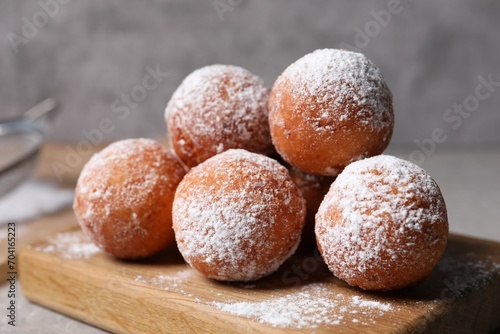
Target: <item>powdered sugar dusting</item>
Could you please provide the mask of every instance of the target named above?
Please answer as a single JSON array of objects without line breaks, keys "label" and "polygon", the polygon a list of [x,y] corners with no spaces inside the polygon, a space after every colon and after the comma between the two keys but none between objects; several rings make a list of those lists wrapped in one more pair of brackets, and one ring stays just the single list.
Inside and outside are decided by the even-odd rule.
[{"label": "powdered sugar dusting", "polygon": [[67,259],[88,259],[100,252],[100,249],[84,235],[80,232],[67,232],[57,234],[56,236],[48,240],[48,244],[43,246],[38,246],[34,247],[35,250],[47,253],[57,254],[61,257]]},{"label": "powdered sugar dusting", "polygon": [[177,153],[188,165],[193,166],[216,154],[232,148],[241,148],[260,153],[269,153],[272,149],[269,127],[267,119],[268,115],[267,103],[269,93],[262,80],[244,69],[236,66],[226,65],[211,65],[199,69],[187,76],[179,87],[174,93],[165,110],[165,115],[172,144]]},{"label": "powdered sugar dusting", "polygon": [[[352,321],[362,326],[376,324],[378,319],[395,310],[394,306],[389,303],[377,301],[369,296],[356,296],[333,289],[329,283],[312,283],[304,286],[292,292],[284,294],[279,290],[271,293],[265,298],[261,297],[259,301],[244,301],[225,298],[225,294],[210,289],[213,299],[195,295],[187,291],[189,283],[194,273],[192,269],[186,269],[172,275],[145,276],[141,275],[135,277],[134,281],[143,284],[149,285],[167,291],[178,293],[191,298],[194,302],[213,307],[223,312],[250,319],[274,327],[304,329],[302,328],[314,329],[327,326],[342,326]],[[241,294],[243,298],[253,295],[252,291],[247,290]],[[255,288],[242,286],[246,289]]]},{"label": "powdered sugar dusting", "polygon": [[137,282],[153,286],[159,288],[163,290],[175,292],[183,294],[192,297],[192,294],[188,293],[184,290],[183,284],[190,278],[193,273],[193,269],[185,269],[172,275],[159,275],[150,277],[148,276],[139,275],[135,277],[134,281]]},{"label": "powdered sugar dusting", "polygon": [[384,311],[388,311],[392,309],[391,305],[387,303],[383,303],[376,301],[370,301],[364,300],[359,296],[353,296],[352,298],[352,302],[354,305],[358,305],[361,307],[378,309]]},{"label": "powdered sugar dusting", "polygon": [[359,161],[348,166],[337,178],[319,209],[317,214],[316,234],[326,262],[335,275],[349,281],[365,274],[376,287],[377,281],[392,280],[391,274],[401,275],[410,282],[412,275],[404,276],[410,271],[404,268],[412,268],[427,274],[437,262],[445,247],[448,227],[445,203],[437,185],[427,172],[416,165],[394,157],[382,155]]},{"label": "powdered sugar dusting", "polygon": [[342,325],[346,323],[347,315],[358,315],[362,321],[355,319],[363,325],[370,323],[375,323],[377,319],[393,309],[389,303],[384,303],[372,300],[367,300],[363,297],[359,296],[350,297],[341,293],[332,291],[327,284],[315,283],[303,287],[297,291],[286,295],[257,302],[213,302],[212,305],[225,312],[253,319],[261,323],[268,324],[274,327],[308,328],[312,329],[322,326]]},{"label": "powdered sugar dusting", "polygon": [[472,253],[468,253],[459,257],[455,257],[448,255],[444,256],[439,263],[436,268],[440,272],[446,275],[447,278],[444,282],[446,289],[441,293],[441,298],[448,301],[464,296],[468,292],[477,290],[486,283],[500,275],[500,263],[496,262],[489,256],[483,260],[478,260],[476,254]]},{"label": "powdered sugar dusting", "polygon": [[190,171],[178,187],[173,206],[173,224],[179,249],[186,261],[195,267],[199,265],[218,273],[208,277],[225,280],[244,281],[257,279],[274,271],[294,252],[299,243],[305,215],[305,202],[284,166],[267,157],[242,150],[229,150],[210,159]]},{"label": "powdered sugar dusting", "polygon": [[[182,301],[190,301],[229,314],[277,328],[294,329],[303,329],[309,332],[328,330],[337,332],[350,331],[364,332],[392,324],[413,309],[418,313],[425,309],[435,310],[445,303],[454,301],[498,278],[500,274],[500,265],[497,254],[492,256],[464,252],[460,254],[446,254],[436,267],[437,276],[433,278],[433,286],[443,280],[443,290],[437,290],[435,300],[408,300],[397,297],[393,299],[388,294],[386,298],[340,286],[329,281],[307,283],[301,286],[289,289],[271,288],[263,281],[258,281],[253,284],[216,284],[204,279],[191,268],[176,265],[177,271],[161,267],[154,273],[149,269],[144,273],[132,277],[132,285],[139,285],[152,288],[151,293],[158,289],[172,293],[167,295],[156,293],[157,298],[171,298],[174,303],[176,299],[175,294],[182,295]],[[80,232],[57,233],[46,245],[34,247],[38,251],[52,253],[66,259],[80,259],[89,258],[100,251]],[[204,293],[195,293],[202,288]],[[163,269],[167,269],[168,273],[162,273]],[[429,288],[424,285],[422,289]]]}]

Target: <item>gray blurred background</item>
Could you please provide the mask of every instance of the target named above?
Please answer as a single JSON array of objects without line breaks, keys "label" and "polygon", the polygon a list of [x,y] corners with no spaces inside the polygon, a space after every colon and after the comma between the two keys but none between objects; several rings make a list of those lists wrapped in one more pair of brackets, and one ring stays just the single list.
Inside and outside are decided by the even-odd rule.
[{"label": "gray blurred background", "polygon": [[[15,116],[48,96],[55,97],[65,107],[57,121],[53,140],[76,141],[85,139],[84,132],[99,128],[102,119],[109,119],[106,133],[102,132],[105,140],[139,136],[158,137],[165,134],[163,113],[170,96],[186,75],[204,65],[218,63],[239,65],[262,77],[269,86],[288,65],[302,56],[318,48],[342,48],[358,49],[380,67],[393,94],[396,114],[396,127],[392,143],[415,145],[415,140],[425,142],[436,128],[443,129],[446,144],[479,143],[499,144],[500,140],[500,2],[455,0],[437,1],[347,1],[167,0],[88,0],[84,1],[68,0],[1,0],[0,5],[0,118]],[[153,70],[169,73],[160,75],[158,84],[151,78],[144,80]],[[453,110],[454,104],[464,104],[470,111]],[[484,82],[487,78],[497,84],[485,87]]]}]

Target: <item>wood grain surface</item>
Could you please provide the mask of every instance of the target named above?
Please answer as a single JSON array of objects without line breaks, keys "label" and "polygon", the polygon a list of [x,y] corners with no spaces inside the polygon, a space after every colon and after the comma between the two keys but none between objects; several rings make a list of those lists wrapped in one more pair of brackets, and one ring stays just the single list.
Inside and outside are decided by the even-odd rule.
[{"label": "wood grain surface", "polygon": [[[288,261],[273,275],[252,283],[221,283],[203,277],[188,266],[175,248],[170,248],[148,260],[133,262],[120,261],[97,250],[78,231],[56,236],[49,240],[30,245],[21,252],[21,289],[29,300],[98,327],[117,333],[329,333],[487,333],[500,325],[500,243],[452,235],[442,260],[429,278],[416,286],[399,291],[386,293],[371,293],[350,287],[330,274],[323,262],[317,260],[312,250],[301,250]],[[302,298],[312,298],[331,302],[335,307],[294,310],[306,320],[315,312],[320,312],[317,324],[300,324],[294,317],[292,323],[273,327],[273,320],[269,323],[261,313],[250,317],[240,316],[229,313],[234,303],[245,302],[249,308],[268,305],[264,312],[274,313],[281,310],[272,309],[278,300],[287,300],[290,307],[304,305]],[[321,295],[310,294],[320,285]],[[226,306],[230,310],[221,311],[220,305]]]}]

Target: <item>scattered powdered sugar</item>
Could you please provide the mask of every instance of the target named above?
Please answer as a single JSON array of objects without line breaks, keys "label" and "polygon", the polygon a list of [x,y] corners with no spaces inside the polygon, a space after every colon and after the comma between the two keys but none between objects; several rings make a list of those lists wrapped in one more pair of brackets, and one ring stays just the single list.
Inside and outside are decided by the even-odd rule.
[{"label": "scattered powdered sugar", "polygon": [[192,297],[192,294],[186,292],[184,289],[182,284],[186,282],[186,280],[190,278],[193,273],[193,269],[189,268],[178,272],[173,275],[159,275],[147,278],[141,275],[136,276],[134,280],[136,282],[142,283],[153,286],[159,288],[163,290],[175,292],[183,294]]},{"label": "scattered powdered sugar", "polygon": [[469,253],[459,257],[455,257],[448,255],[443,257],[436,268],[440,272],[444,273],[448,277],[443,283],[447,286],[440,297],[446,300],[452,300],[456,298],[464,296],[468,292],[476,290],[496,277],[500,276],[500,263],[495,262],[490,256],[483,260],[477,260],[477,256],[473,253]]},{"label": "scattered powdered sugar", "polygon": [[232,148],[243,148],[254,152],[269,153],[272,149],[271,140],[269,131],[267,102],[269,93],[267,88],[261,79],[242,68],[230,65],[211,65],[199,69],[187,76],[179,87],[174,93],[165,110],[165,115],[172,144],[179,156],[191,167],[222,151]]},{"label": "scattered powdered sugar", "polygon": [[[390,156],[381,155],[352,163],[338,176],[317,212],[316,234],[322,247],[325,260],[335,275],[348,281],[356,277],[366,275],[374,283],[393,280],[394,269],[400,275],[406,275],[408,266],[416,271],[427,272],[435,265],[444,250],[448,228],[446,209],[440,190],[428,173],[413,163]],[[377,268],[385,268],[382,272]]]},{"label": "scattered powdered sugar", "polygon": [[[390,304],[373,300],[369,297],[352,296],[332,290],[328,283],[314,283],[306,285],[296,291],[280,296],[271,296],[264,300],[251,302],[244,302],[231,299],[220,301],[216,301],[202,297],[196,296],[186,291],[186,287],[195,270],[189,268],[172,275],[159,275],[151,277],[145,277],[141,275],[135,277],[134,281],[140,283],[156,287],[166,291],[178,293],[191,298],[195,302],[214,307],[223,312],[251,319],[260,323],[283,328],[308,328],[313,329],[322,326],[335,326],[344,325],[348,322],[348,318],[354,315],[358,318],[351,321],[364,325],[375,324],[377,319],[392,311],[394,307]],[[224,298],[224,294],[211,289],[214,298]],[[242,287],[250,290],[253,287]]]},{"label": "scattered powdered sugar", "polygon": [[[392,305],[372,300],[366,300],[360,296],[350,297],[338,292],[333,293],[326,283],[314,283],[305,286],[295,292],[279,297],[257,302],[212,302],[211,304],[220,310],[232,314],[253,319],[261,323],[268,324],[275,327],[312,328],[323,326],[343,325],[348,315],[358,314],[360,318],[365,320],[360,323],[367,326],[368,322],[375,323],[377,318],[392,310]],[[360,322],[357,318],[352,322]]]},{"label": "scattered powdered sugar", "polygon": [[[377,300],[377,296],[365,294],[353,294],[354,290],[344,291],[334,288],[330,282],[309,283],[290,291],[280,289],[269,290],[268,296],[263,297],[260,292],[256,295],[251,289],[258,288],[258,284],[236,284],[240,289],[238,300],[230,297],[215,285],[209,284],[204,288],[209,295],[199,296],[189,291],[197,272],[191,268],[186,268],[170,274],[156,274],[146,273],[133,277],[136,283],[183,295],[196,303],[212,307],[223,312],[248,319],[277,328],[307,329],[312,330],[322,327],[336,327],[354,324],[359,331],[363,330],[362,326],[376,325],[383,317],[395,317],[401,310],[398,305]],[[470,291],[475,290],[500,275],[500,264],[490,256],[478,261],[477,254],[470,253],[458,256],[447,255],[443,257],[435,269],[445,275],[445,288],[439,300],[452,301],[463,296]],[[89,258],[99,252],[98,248],[93,244],[80,232],[58,233],[46,246],[35,247],[36,250],[49,253],[56,253],[64,259],[76,259]],[[240,301],[243,297],[254,298],[259,295],[259,301]],[[415,301],[417,305],[423,301]]]},{"label": "scattered powdered sugar", "polygon": [[383,303],[376,301],[371,301],[363,300],[362,297],[358,296],[353,296],[352,299],[352,304],[357,305],[364,308],[370,308],[379,309],[386,312],[392,309],[391,305],[387,303]]},{"label": "scattered powdered sugar", "polygon": [[[208,291],[213,295],[213,299],[194,295],[186,291],[190,281],[193,277],[194,270],[189,268],[172,275],[157,275],[152,277],[140,275],[135,277],[134,281],[140,283],[156,287],[166,291],[178,293],[191,298],[194,302],[213,307],[223,312],[251,319],[260,323],[283,328],[306,328],[313,329],[323,326],[342,326],[351,321],[363,326],[371,324],[376,324],[378,319],[395,310],[390,303],[377,301],[368,296],[354,296],[333,289],[329,283],[314,283],[308,284],[290,293],[282,294],[282,290],[278,290],[270,296],[259,301],[243,301],[225,298],[225,294],[214,290]],[[252,292],[243,292],[243,295],[253,296]],[[253,289],[253,286],[241,286],[245,289]],[[356,315],[356,319],[349,319]]]},{"label": "scattered powdered sugar", "polygon": [[240,281],[254,280],[273,272],[290,256],[294,253],[298,245],[305,215],[305,202],[286,169],[274,160],[262,155],[238,149],[232,149],[213,157],[191,170],[180,184],[177,190],[173,206],[173,225],[179,249],[186,261],[195,267],[198,263],[210,273],[209,277],[225,280]]},{"label": "scattered powdered sugar", "polygon": [[67,259],[87,259],[100,252],[100,249],[83,234],[80,232],[67,232],[65,233],[59,233],[54,237],[48,240],[48,244],[44,246],[35,246],[35,250],[47,253],[57,253],[61,257]]}]

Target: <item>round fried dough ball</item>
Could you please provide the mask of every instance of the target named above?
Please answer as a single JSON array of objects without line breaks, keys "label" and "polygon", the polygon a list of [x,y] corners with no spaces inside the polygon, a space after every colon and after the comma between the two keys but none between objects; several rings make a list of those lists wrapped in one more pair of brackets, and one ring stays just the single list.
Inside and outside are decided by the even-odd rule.
[{"label": "round fried dough ball", "polygon": [[240,149],[232,149],[211,158],[189,171],[177,189],[173,206],[173,226],[178,247],[185,260],[202,274],[210,278],[226,281],[249,281],[256,280],[272,273],[288,258],[294,253],[299,243],[305,216],[305,201],[285,168],[276,161],[265,156]]},{"label": "round fried dough ball", "polygon": [[267,154],[274,152],[269,131],[267,107],[269,92],[261,79],[240,67],[228,65],[211,65],[199,69],[188,75],[174,93],[165,110],[165,116],[170,142],[176,153],[189,167],[194,167],[208,158],[231,148],[239,148],[258,153]]},{"label": "round fried dough ball", "polygon": [[73,208],[78,221],[83,231],[92,241],[106,252],[119,258],[134,259],[150,256],[174,242],[171,214],[175,190],[185,173],[184,168],[170,152],[156,141],[148,139],[129,139],[116,142],[94,155],[84,167],[77,182]]},{"label": "round fried dough ball", "polygon": [[327,265],[334,275],[351,285],[370,290],[391,290],[406,287],[422,280],[428,276],[441,257],[447,244],[448,226],[446,206],[439,187],[426,171],[411,162],[389,156],[382,155],[352,163],[337,177],[322,203],[316,216],[316,225],[315,230],[319,249]]},{"label": "round fried dough ball", "polygon": [[307,247],[311,246],[315,247],[316,241],[314,229],[315,227],[315,216],[322,201],[335,177],[330,177],[326,176],[309,174],[301,171],[295,167],[291,166],[286,166],[289,170],[290,176],[301,192],[306,202],[306,216],[305,223],[301,239],[302,244]]},{"label": "round fried dough ball", "polygon": [[322,49],[306,55],[289,66],[279,77],[272,88],[269,100],[269,120],[272,139],[278,153],[288,162],[303,171],[309,173],[334,176],[341,172],[345,166],[354,161],[382,153],[389,143],[393,132],[394,120],[392,97],[379,69],[362,54],[343,50],[329,49]]}]

